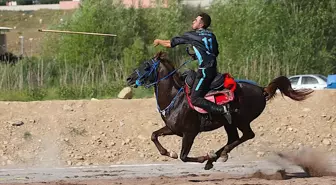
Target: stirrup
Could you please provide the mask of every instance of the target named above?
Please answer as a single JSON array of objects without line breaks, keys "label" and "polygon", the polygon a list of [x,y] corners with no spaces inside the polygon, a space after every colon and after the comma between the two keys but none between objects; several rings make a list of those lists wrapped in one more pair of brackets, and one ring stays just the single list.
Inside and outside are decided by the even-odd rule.
[{"label": "stirrup", "polygon": [[223,106],[224,110],[224,116],[230,125],[231,123],[232,125],[232,116],[231,116],[229,104]]},{"label": "stirrup", "polygon": [[225,113],[224,116],[230,125],[231,123],[232,125],[232,117],[230,113],[228,112],[229,113]]},{"label": "stirrup", "polygon": [[225,114],[229,112],[229,105],[224,105],[223,108],[224,108],[224,112]]}]

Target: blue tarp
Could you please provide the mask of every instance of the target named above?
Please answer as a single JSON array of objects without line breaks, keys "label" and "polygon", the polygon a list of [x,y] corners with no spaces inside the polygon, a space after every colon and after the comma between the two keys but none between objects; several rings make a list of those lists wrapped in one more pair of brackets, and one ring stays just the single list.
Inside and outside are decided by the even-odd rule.
[{"label": "blue tarp", "polygon": [[237,79],[235,80],[238,84],[240,82],[244,82],[249,83],[254,85],[258,85],[255,81],[243,79]]},{"label": "blue tarp", "polygon": [[327,80],[327,88],[336,88],[336,74],[334,75],[328,75]]}]

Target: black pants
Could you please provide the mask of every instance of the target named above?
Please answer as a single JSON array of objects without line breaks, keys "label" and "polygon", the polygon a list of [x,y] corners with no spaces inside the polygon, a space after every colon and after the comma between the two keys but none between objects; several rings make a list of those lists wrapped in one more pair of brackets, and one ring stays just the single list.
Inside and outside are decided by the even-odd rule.
[{"label": "black pants", "polygon": [[216,68],[199,68],[197,74],[191,93],[191,98],[192,104],[205,110],[209,113],[211,113],[220,114],[224,112],[224,110],[223,106],[218,105],[205,99],[204,96],[209,92],[211,83],[216,76],[217,72]]}]

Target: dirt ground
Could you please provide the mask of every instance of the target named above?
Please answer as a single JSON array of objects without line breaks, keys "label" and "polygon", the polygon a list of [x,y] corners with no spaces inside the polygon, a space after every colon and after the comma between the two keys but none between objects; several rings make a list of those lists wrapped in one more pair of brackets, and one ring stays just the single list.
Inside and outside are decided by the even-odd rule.
[{"label": "dirt ground", "polygon": [[[127,100],[111,99],[106,100],[54,101],[32,102],[0,102],[0,164],[3,168],[36,167],[79,166],[165,162],[169,163],[175,161],[160,155],[150,139],[151,133],[164,125],[156,109],[155,99],[139,99]],[[232,151],[229,159],[262,159],[271,156],[276,152],[291,152],[307,147],[320,151],[329,156],[335,156],[336,146],[336,91],[329,90],[315,91],[312,96],[304,102],[297,102],[280,96],[269,102],[262,115],[251,124],[256,135],[254,139],[243,144]],[[316,184],[318,178],[318,184],[336,184],[336,177],[310,178],[298,178],[282,181],[271,181],[255,178],[237,179],[214,174],[213,176],[177,177],[179,178],[163,177],[136,179],[121,179],[108,182],[104,180],[94,181],[90,184],[135,184],[141,182],[141,184],[198,184]],[[203,155],[212,150],[217,150],[226,143],[226,134],[223,128],[210,132],[202,133],[196,138],[190,156]],[[160,139],[164,147],[176,151],[179,155],[181,143],[181,138],[174,136],[168,136]],[[60,182],[53,184],[72,184],[69,182]],[[82,184],[78,180],[75,184]]]},{"label": "dirt ground", "polygon": [[[223,176],[222,174],[211,174],[213,175],[192,176],[171,177],[167,177],[141,178],[134,178],[111,180],[101,180],[97,179],[93,180],[77,181],[63,181],[51,182],[34,183],[34,185],[93,185],[138,185],[162,185],[191,185],[195,184],[200,185],[336,185],[336,177],[327,177],[319,178],[315,177],[311,178],[301,178],[286,180],[276,180],[262,179],[255,177],[243,177],[239,178],[227,176]],[[19,184],[7,184],[10,185],[21,185]]]}]

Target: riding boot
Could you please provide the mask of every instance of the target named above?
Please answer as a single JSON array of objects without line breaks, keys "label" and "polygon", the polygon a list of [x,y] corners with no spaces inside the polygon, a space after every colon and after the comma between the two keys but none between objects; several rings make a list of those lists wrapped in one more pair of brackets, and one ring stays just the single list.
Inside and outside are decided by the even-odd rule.
[{"label": "riding boot", "polygon": [[224,105],[218,105],[205,99],[203,99],[199,98],[194,104],[195,105],[202,108],[207,111],[207,112],[216,114],[220,115],[224,115],[224,116],[227,120],[230,125],[232,122],[231,114],[230,111],[229,106],[228,104],[223,106]]}]

